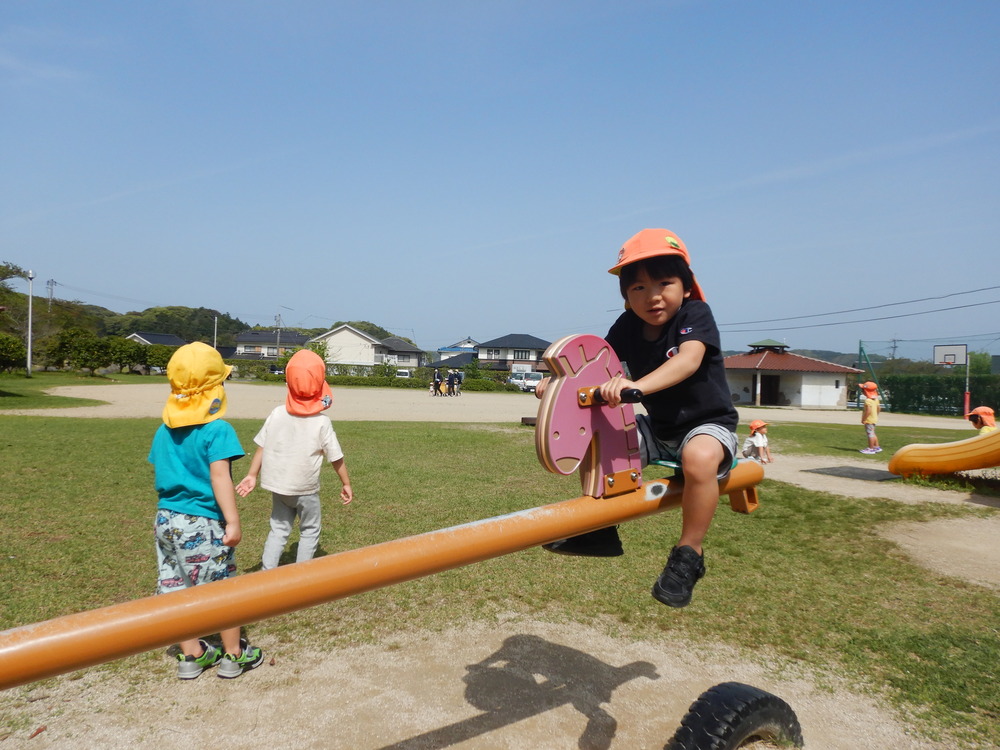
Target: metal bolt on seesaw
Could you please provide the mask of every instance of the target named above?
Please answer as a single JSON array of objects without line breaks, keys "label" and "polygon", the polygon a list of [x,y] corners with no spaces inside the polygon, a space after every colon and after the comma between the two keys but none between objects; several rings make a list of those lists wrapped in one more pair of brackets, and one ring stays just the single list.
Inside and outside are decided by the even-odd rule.
[{"label": "metal bolt on seesaw", "polygon": [[[593,385],[621,372],[620,363],[606,342],[596,336],[572,336],[553,343],[544,354],[553,376],[539,406],[536,434],[537,455],[545,469],[564,475],[579,471],[584,494],[577,498],[413,536],[170,593],[65,616],[0,632],[0,690],[309,607],[493,558],[677,507],[681,501],[682,479],[676,478],[643,482],[633,408],[627,403],[613,409],[595,402]],[[756,485],[763,479],[763,467],[753,462],[739,462],[719,487],[721,495],[728,495],[733,510],[750,513],[757,505]]]}]

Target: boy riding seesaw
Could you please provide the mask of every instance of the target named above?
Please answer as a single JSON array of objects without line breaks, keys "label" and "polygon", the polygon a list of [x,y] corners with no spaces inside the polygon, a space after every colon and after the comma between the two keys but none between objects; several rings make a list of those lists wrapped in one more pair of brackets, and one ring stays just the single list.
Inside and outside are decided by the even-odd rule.
[{"label": "boy riding seesaw", "polygon": [[[609,407],[619,407],[626,392],[637,390],[648,414],[633,417],[640,467],[659,462],[678,462],[684,475],[681,536],[670,552],[666,566],[651,588],[653,597],[670,607],[684,607],[690,602],[694,585],[705,573],[703,543],[719,501],[719,482],[727,477],[736,459],[738,414],[732,403],[722,356],[719,332],[702,290],[691,271],[689,254],[677,234],[664,229],[645,229],[626,241],[609,273],[617,276],[626,310],[612,326],[606,338],[616,361],[626,363],[630,377],[612,367],[597,389]],[[624,554],[616,525],[543,545],[550,552],[568,555],[610,557]],[[536,397],[543,398],[555,380],[545,379],[536,388]]]}]

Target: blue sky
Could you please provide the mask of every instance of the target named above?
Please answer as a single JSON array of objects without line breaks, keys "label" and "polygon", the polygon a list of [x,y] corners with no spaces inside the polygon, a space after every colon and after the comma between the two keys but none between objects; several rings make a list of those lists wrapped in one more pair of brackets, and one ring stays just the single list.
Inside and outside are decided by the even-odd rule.
[{"label": "blue sky", "polygon": [[[337,320],[370,320],[431,350],[471,336],[481,341],[514,332],[552,340],[578,331],[603,335],[622,305],[615,279],[606,273],[623,241],[643,227],[668,227],[684,238],[729,350],[768,337],[799,348],[857,351],[858,341],[900,341],[900,353],[929,358],[933,343],[962,343],[1000,355],[1000,304],[995,260],[1000,227],[1000,4],[992,2],[737,0],[609,3],[605,2],[390,1],[340,2],[169,1],[156,3],[4,0],[0,16],[0,259],[34,270],[38,296],[53,278],[57,296],[126,311],[158,305],[210,306],[253,324],[323,327]],[[892,305],[833,316],[824,313]]]}]

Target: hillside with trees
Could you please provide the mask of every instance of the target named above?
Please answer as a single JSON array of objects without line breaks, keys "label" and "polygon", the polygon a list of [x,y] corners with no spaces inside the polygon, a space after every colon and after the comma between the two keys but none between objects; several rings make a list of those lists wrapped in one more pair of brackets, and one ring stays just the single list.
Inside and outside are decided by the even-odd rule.
[{"label": "hillside with trees", "polygon": [[[61,367],[66,364],[75,369],[93,369],[115,365],[126,371],[138,368],[164,367],[173,349],[162,346],[146,346],[124,338],[136,332],[172,334],[186,341],[200,341],[222,347],[235,346],[235,335],[248,330],[271,330],[270,327],[251,326],[239,319],[213,309],[170,306],[120,313],[95,305],[35,295],[32,304],[33,363],[37,366]],[[4,261],[0,266],[0,370],[12,370],[25,365],[28,328],[28,299],[26,294],[14,291],[12,280],[26,277],[25,269]],[[368,321],[337,321],[328,328],[301,329],[287,328],[311,337],[346,323],[380,340],[395,336],[392,332]]]}]

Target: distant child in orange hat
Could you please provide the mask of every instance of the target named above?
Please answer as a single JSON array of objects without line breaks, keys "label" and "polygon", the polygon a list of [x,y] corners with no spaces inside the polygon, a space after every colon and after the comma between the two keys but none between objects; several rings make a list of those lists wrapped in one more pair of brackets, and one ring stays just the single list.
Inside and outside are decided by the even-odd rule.
[{"label": "distant child in orange hat", "polygon": [[[221,419],[227,410],[224,383],[232,371],[215,349],[201,342],[179,347],[168,362],[167,374],[172,390],[162,413],[163,423],[154,435],[148,459],[155,467],[155,487],[159,496],[155,524],[159,577],[157,593],[166,593],[236,575],[235,548],[243,538],[231,474],[231,462],[245,455],[232,426]],[[225,653],[198,637],[180,643],[178,678],[195,679],[206,669],[219,664],[217,674],[223,678],[235,678],[263,662],[263,652],[240,637],[239,626],[219,632]]]},{"label": "distant child in orange hat", "polygon": [[[623,390],[635,388],[643,392],[642,403],[647,413],[635,415],[642,465],[658,459],[680,460],[684,476],[680,535],[651,591],[653,598],[671,607],[685,607],[691,600],[693,588],[706,572],[702,545],[719,503],[719,481],[729,474],[738,449],[736,433],[738,414],[733,406],[721,350],[721,339],[714,316],[691,269],[687,248],[676,234],[666,229],[644,229],[625,242],[610,273],[618,277],[620,292],[625,301],[625,311],[615,322],[605,337],[620,361],[627,364],[629,377],[615,377],[599,386],[601,394],[611,407],[619,406]],[[550,551],[568,555],[615,556],[624,552],[615,526],[544,545]],[[547,385],[544,380],[536,386],[536,396],[541,398]]]},{"label": "distant child in orange hat", "polygon": [[309,350],[299,350],[289,360],[285,369],[287,391],[286,402],[272,411],[254,439],[257,448],[247,475],[236,487],[237,494],[245,498],[255,487],[260,474],[262,487],[272,492],[271,529],[263,548],[262,569],[276,568],[298,516],[300,533],[296,562],[311,560],[315,555],[322,526],[322,507],[320,499],[320,474],[324,459],[331,462],[342,484],[340,499],[345,506],[353,501],[353,493],[342,450],[330,419],[321,413],[332,405],[333,396],[326,379],[326,364],[320,356]]},{"label": "distant child in orange hat", "polygon": [[985,406],[980,406],[975,408],[966,416],[980,434],[986,434],[994,431],[997,429],[994,412],[992,408]]},{"label": "distant child in orange hat", "polygon": [[864,425],[868,442],[868,447],[859,451],[863,454],[876,454],[882,452],[876,433],[876,427],[881,409],[877,383],[870,381],[858,385],[865,398],[861,422]]},{"label": "distant child in orange hat", "polygon": [[742,454],[745,458],[749,458],[762,463],[768,463],[773,462],[773,458],[769,449],[768,439],[767,435],[768,423],[761,420],[754,420],[749,423],[750,434],[745,440],[742,447]]}]

